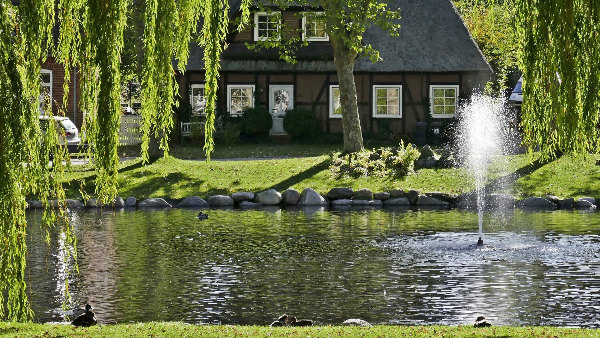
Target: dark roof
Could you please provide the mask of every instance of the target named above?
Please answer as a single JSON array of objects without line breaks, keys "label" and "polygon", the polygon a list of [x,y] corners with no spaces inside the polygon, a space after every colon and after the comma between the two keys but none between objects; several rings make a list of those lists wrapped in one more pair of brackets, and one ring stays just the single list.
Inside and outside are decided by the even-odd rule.
[{"label": "dark roof", "polygon": [[[491,72],[491,69],[450,0],[389,0],[390,8],[401,8],[400,37],[392,37],[380,28],[373,26],[365,32],[364,41],[373,45],[380,53],[382,61],[374,63],[364,56],[356,61],[355,70],[361,72],[439,72],[482,71]],[[243,44],[232,43],[224,53],[222,59],[222,71],[335,71],[333,60],[333,51],[330,45],[313,43],[300,49],[297,54],[298,61],[295,65],[278,60],[276,51],[270,50],[257,52],[247,50]],[[196,45],[191,48],[187,70],[203,70],[202,50]],[[239,0],[231,1],[231,8],[239,9]]]}]

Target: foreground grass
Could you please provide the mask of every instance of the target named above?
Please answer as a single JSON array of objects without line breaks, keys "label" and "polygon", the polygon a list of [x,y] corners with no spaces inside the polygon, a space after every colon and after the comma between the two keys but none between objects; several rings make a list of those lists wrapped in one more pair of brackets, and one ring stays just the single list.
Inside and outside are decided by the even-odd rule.
[{"label": "foreground grass", "polygon": [[205,325],[201,326],[178,323],[143,323],[97,326],[89,328],[76,328],[66,325],[29,324],[0,323],[0,336],[12,337],[35,336],[53,337],[62,336],[111,336],[115,337],[132,336],[189,337],[205,336],[214,337],[252,336],[293,337],[329,337],[333,336],[366,337],[596,337],[600,334],[600,330],[545,327],[503,327],[475,328],[468,326],[375,326],[370,328],[325,326],[319,327],[297,328],[273,328],[262,326],[221,326]]},{"label": "foreground grass", "polygon": [[[310,187],[324,194],[334,187],[369,188],[375,192],[393,189],[415,189],[425,192],[435,191],[458,194],[471,191],[475,188],[470,175],[463,169],[423,169],[404,177],[363,177],[359,178],[337,177],[329,168],[330,154],[334,146],[293,145],[245,145],[241,148],[229,147],[220,148],[215,154],[215,158],[226,158],[252,157],[254,160],[226,160],[206,162],[201,160],[188,160],[201,152],[195,148],[178,148],[172,152],[183,158],[173,157],[160,159],[144,167],[138,159],[121,163],[119,182],[121,196],[135,196],[139,198],[158,197],[181,198],[194,195],[203,197],[213,194],[228,194],[238,191],[260,191],[272,188],[280,191],[289,188],[302,189]],[[493,191],[510,193],[520,198],[550,194],[562,197],[600,197],[600,166],[595,165],[599,156],[575,157],[565,156],[549,163],[542,164],[525,155],[514,155],[498,159],[491,167],[488,185]],[[94,190],[94,173],[91,167],[77,165],[67,178],[68,197],[79,197],[81,185],[91,195]],[[280,158],[284,154],[302,157]],[[256,160],[267,156],[273,157]]]}]

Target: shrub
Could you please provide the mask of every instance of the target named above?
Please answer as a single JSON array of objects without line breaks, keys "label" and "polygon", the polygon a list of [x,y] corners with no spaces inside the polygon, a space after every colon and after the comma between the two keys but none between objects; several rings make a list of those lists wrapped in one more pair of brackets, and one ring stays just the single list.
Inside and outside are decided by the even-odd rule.
[{"label": "shrub", "polygon": [[331,163],[330,170],[338,176],[347,176],[355,178],[363,176],[404,176],[414,171],[414,163],[420,157],[420,152],[410,143],[406,147],[402,141],[398,147],[390,147],[380,148],[370,151],[367,150],[359,152],[343,155],[334,155]]},{"label": "shrub", "polygon": [[286,132],[292,136],[293,139],[302,140],[312,139],[317,132],[318,129],[317,120],[313,112],[309,110],[300,108],[294,108],[286,113],[283,122],[283,127]]},{"label": "shrub", "polygon": [[252,135],[266,135],[272,127],[272,118],[270,113],[265,108],[259,107],[252,108],[248,108],[244,110],[240,121],[241,127],[241,131],[247,134]]}]

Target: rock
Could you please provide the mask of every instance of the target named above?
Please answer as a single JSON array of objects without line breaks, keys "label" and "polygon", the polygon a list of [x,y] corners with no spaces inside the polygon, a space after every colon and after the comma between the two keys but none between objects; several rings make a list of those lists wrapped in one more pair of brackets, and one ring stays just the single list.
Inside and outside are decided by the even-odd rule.
[{"label": "rock", "polygon": [[78,200],[72,199],[67,199],[65,202],[67,208],[72,209],[82,208],[84,206],[82,202]]},{"label": "rock", "polygon": [[448,202],[442,201],[438,199],[426,196],[419,196],[419,197],[416,203],[417,206],[432,207],[441,207],[448,208],[450,204]]},{"label": "rock", "polygon": [[137,203],[137,199],[136,198],[132,196],[128,196],[125,201],[125,206],[128,207],[135,207]]},{"label": "rock", "polygon": [[197,196],[188,196],[190,197],[185,197],[182,201],[178,203],[177,207],[179,208],[186,207],[208,207],[209,203],[203,199]]},{"label": "rock", "polygon": [[113,201],[113,207],[116,208],[124,208],[126,205],[125,201],[120,197],[116,197]]},{"label": "rock", "polygon": [[326,197],[330,199],[330,200],[345,199],[351,199],[353,196],[353,190],[350,188],[333,188],[327,193]]},{"label": "rock", "polygon": [[419,197],[420,193],[419,191],[415,190],[411,190],[407,193],[407,197],[412,205],[416,205],[416,203]]},{"label": "rock", "polygon": [[297,205],[300,200],[300,194],[297,190],[293,189],[286,189],[282,194],[282,198],[283,204],[288,205]]},{"label": "rock", "polygon": [[435,157],[431,156],[430,157],[426,157],[418,159],[415,163],[415,168],[419,169],[424,168],[428,169],[435,168],[437,165],[437,161]]},{"label": "rock", "polygon": [[377,207],[381,207],[383,204],[383,202],[379,200],[352,200],[352,206],[360,206]]},{"label": "rock", "polygon": [[472,210],[477,208],[477,196],[475,191],[471,191],[471,192],[464,193],[458,196],[456,206],[460,209],[468,210]]},{"label": "rock", "polygon": [[337,200],[333,200],[331,203],[332,206],[348,206],[352,205],[353,201],[349,199],[335,199]]},{"label": "rock", "polygon": [[346,320],[340,325],[345,326],[354,326],[369,327],[373,326],[370,323],[364,320],[360,319],[350,319]]},{"label": "rock", "polygon": [[573,208],[574,208],[578,210],[591,210],[596,209],[596,205],[595,205],[589,201],[591,200],[584,198],[580,198],[572,204]]},{"label": "rock", "polygon": [[578,201],[587,201],[594,205],[596,205],[596,199],[592,197],[581,197],[583,198],[579,198]]},{"label": "rock", "polygon": [[250,201],[254,200],[255,196],[256,195],[252,192],[235,192],[237,193],[233,193],[231,196],[235,203],[239,203],[245,201]]},{"label": "rock", "polygon": [[94,208],[106,207],[121,208],[125,207],[125,201],[120,197],[116,197],[112,202],[108,204],[104,204],[100,202],[97,198],[93,198],[89,199],[85,202],[85,206],[87,207]]},{"label": "rock", "polygon": [[311,188],[305,188],[301,194],[301,198],[298,204],[300,206],[327,206],[328,204],[326,200],[321,195]]},{"label": "rock", "polygon": [[453,154],[449,154],[441,156],[437,162],[437,168],[452,168],[456,166],[457,166],[457,161]]},{"label": "rock", "polygon": [[394,199],[399,198],[403,198],[407,197],[405,192],[401,189],[399,189],[389,190],[390,198]]},{"label": "rock", "polygon": [[35,200],[30,200],[32,201],[28,201],[28,208],[35,209],[41,208],[43,207],[41,201]]},{"label": "rock", "polygon": [[282,198],[282,194],[277,191],[273,189],[269,189],[269,190],[264,191],[257,194],[254,200],[254,202],[259,203],[263,205],[277,205],[281,202]]},{"label": "rock", "polygon": [[223,195],[212,195],[207,198],[207,202],[208,202],[210,206],[223,207],[228,206],[232,206],[234,205],[234,201],[231,197]]},{"label": "rock", "polygon": [[435,157],[436,155],[429,145],[425,145],[421,150],[421,153],[420,158]]},{"label": "rock", "polygon": [[373,192],[369,189],[364,188],[353,192],[353,199],[356,200],[373,200]]},{"label": "rock", "polygon": [[263,206],[262,204],[249,201],[241,201],[243,202],[239,203],[239,207],[244,209],[253,208],[259,208]]},{"label": "rock", "polygon": [[409,200],[407,199],[409,198],[392,198],[383,202],[383,205],[386,206],[409,206],[411,205]]},{"label": "rock", "polygon": [[172,208],[171,204],[170,204],[162,198],[148,198],[148,199],[141,201],[138,206],[140,207],[157,208]]},{"label": "rock", "polygon": [[486,208],[491,209],[514,209],[515,203],[515,199],[513,196],[506,194],[492,194],[486,198]]},{"label": "rock", "polygon": [[386,192],[384,192],[374,193],[373,198],[375,200],[379,200],[384,201],[390,198],[390,193]]},{"label": "rock", "polygon": [[548,200],[544,198],[538,197],[531,197],[521,201],[517,204],[518,207],[526,209],[530,209],[551,210],[555,210],[558,208],[555,204]]},{"label": "rock", "polygon": [[545,198],[558,206],[560,206],[560,198],[554,195],[547,194],[545,197]]},{"label": "rock", "polygon": [[565,210],[569,210],[573,208],[574,200],[573,198],[568,198],[559,201],[559,208]]},{"label": "rock", "polygon": [[430,192],[425,194],[426,196],[440,200],[448,203],[452,205],[456,204],[457,200],[457,196],[456,194],[452,194],[437,192]]}]

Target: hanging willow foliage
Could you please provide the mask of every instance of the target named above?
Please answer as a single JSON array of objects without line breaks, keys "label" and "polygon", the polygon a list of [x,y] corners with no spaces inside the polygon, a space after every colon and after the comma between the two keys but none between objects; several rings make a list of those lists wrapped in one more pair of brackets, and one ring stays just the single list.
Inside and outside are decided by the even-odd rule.
[{"label": "hanging willow foliage", "polygon": [[548,160],[567,152],[579,153],[598,152],[600,148],[600,70],[600,0],[518,0],[518,28],[520,39],[525,44],[520,56],[521,67],[524,71],[523,80],[523,93],[522,124],[524,132],[524,142],[532,149],[539,147],[543,159]]}]

